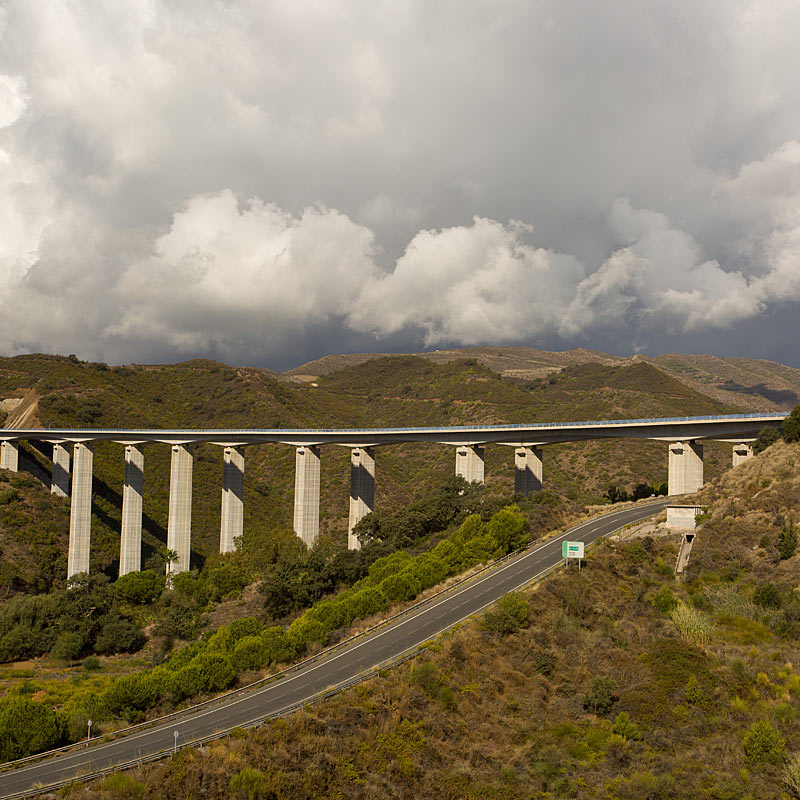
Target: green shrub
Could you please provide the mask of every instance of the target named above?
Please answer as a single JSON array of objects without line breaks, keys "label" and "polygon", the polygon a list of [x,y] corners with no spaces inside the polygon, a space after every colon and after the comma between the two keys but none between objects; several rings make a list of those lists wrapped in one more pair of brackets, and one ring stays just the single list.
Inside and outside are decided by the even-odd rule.
[{"label": "green shrub", "polygon": [[63,661],[70,662],[77,659],[84,647],[84,639],[82,635],[76,632],[66,631],[59,635],[49,654],[54,658]]},{"label": "green shrub", "polygon": [[698,646],[704,646],[708,644],[711,638],[712,625],[708,618],[701,611],[680,602],[670,613],[670,618],[681,636],[687,641]]},{"label": "green shrub", "polygon": [[237,642],[230,658],[234,668],[238,672],[250,670],[262,669],[268,665],[270,661],[269,653],[266,644],[261,636],[246,636]]},{"label": "green shrub", "polygon": [[618,698],[615,693],[616,689],[616,683],[612,677],[601,675],[592,679],[589,690],[584,696],[583,701],[583,708],[590,712],[602,716],[607,715]]},{"label": "green shrub", "polygon": [[143,605],[154,602],[163,591],[165,579],[164,575],[159,575],[153,570],[146,570],[139,572],[132,572],[119,577],[113,586],[117,597],[126,602],[137,605]]},{"label": "green shrub", "polygon": [[229,785],[231,796],[241,800],[256,800],[265,796],[267,783],[265,775],[257,769],[253,768],[245,768],[234,775],[231,779]]},{"label": "green shrub", "polygon": [[743,737],[743,746],[746,757],[753,762],[761,762],[773,764],[777,764],[782,761],[786,750],[785,740],[780,735],[770,724],[763,720],[753,723]]},{"label": "green shrub", "polygon": [[515,632],[529,623],[529,605],[525,596],[518,592],[511,592],[500,598],[493,609],[484,614],[482,621],[483,626],[488,630],[501,635],[505,635]]},{"label": "green shrub", "polygon": [[145,637],[141,630],[129,619],[122,617],[111,617],[103,626],[95,642],[95,649],[98,654],[110,654],[126,652],[134,652],[140,649],[145,643]]},{"label": "green shrub", "polygon": [[111,797],[118,798],[122,800],[137,800],[145,796],[146,785],[126,773],[114,773],[103,778],[98,787],[103,791],[109,793]]},{"label": "green shrub", "polygon": [[691,705],[700,706],[705,702],[705,694],[700,684],[695,675],[691,675],[687,681],[685,689],[685,698],[687,703]]},{"label": "green shrub", "polygon": [[493,515],[486,526],[486,532],[497,542],[497,549],[495,553],[498,557],[522,548],[528,542],[528,520],[520,511],[519,507],[511,505]]},{"label": "green shrub", "polygon": [[628,740],[638,740],[642,739],[642,734],[637,724],[631,721],[628,712],[620,712],[615,718],[612,728],[612,732]]},{"label": "green shrub", "polygon": [[788,442],[795,442],[800,441],[800,405],[796,405],[790,415],[785,418],[783,422],[783,433],[784,439]]},{"label": "green shrub", "polygon": [[663,613],[669,613],[678,605],[678,601],[676,597],[669,587],[664,584],[656,593],[652,599],[653,606],[659,611]]},{"label": "green shrub", "polygon": [[770,426],[765,426],[759,433],[757,438],[753,444],[753,449],[754,453],[761,453],[780,439],[780,434],[777,428]]},{"label": "green shrub", "polygon": [[754,593],[753,600],[755,604],[763,608],[768,608],[777,609],[782,606],[783,600],[780,590],[773,584],[769,583],[765,583],[757,587]]},{"label": "green shrub", "polygon": [[56,714],[42,703],[17,695],[13,695],[0,700],[0,760],[7,761],[23,757],[55,747],[60,743],[61,737],[60,728]]},{"label": "green shrub", "polygon": [[796,526],[790,520],[779,534],[777,545],[779,557],[780,560],[785,560],[794,556],[798,543],[798,539]]}]

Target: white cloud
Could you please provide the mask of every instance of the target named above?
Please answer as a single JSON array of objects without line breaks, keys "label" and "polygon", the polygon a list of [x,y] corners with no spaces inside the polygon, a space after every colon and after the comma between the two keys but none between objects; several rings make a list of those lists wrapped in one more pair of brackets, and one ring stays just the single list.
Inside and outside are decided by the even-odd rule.
[{"label": "white cloud", "polygon": [[184,0],[111,0],[101,5],[80,0],[7,0],[0,10],[0,298],[17,313],[0,321],[0,352],[35,348],[129,361],[214,351],[254,363],[285,364],[375,335],[384,344],[518,342],[661,348],[680,333],[728,329],[730,352],[742,343],[741,320],[760,320],[782,304],[800,302],[800,143],[800,49],[796,45],[800,7],[790,2],[702,0],[689,6],[605,0],[590,4],[476,1],[460,7],[438,2],[260,2],[236,0],[199,7]]}]

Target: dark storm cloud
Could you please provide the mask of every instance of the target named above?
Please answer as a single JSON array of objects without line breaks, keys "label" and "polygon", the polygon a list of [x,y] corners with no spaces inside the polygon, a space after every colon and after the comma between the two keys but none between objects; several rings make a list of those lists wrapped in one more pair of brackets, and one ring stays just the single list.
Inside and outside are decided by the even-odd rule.
[{"label": "dark storm cloud", "polygon": [[236,362],[284,366],[333,350],[379,350],[490,343],[604,347],[617,352],[683,350],[747,353],[799,363],[786,345],[800,298],[800,100],[797,4],[701,0],[693,3],[585,2],[268,3],[239,1],[210,4],[129,0],[102,4],[0,0],[0,297],[7,312],[0,323],[0,351],[50,350],[115,361],[163,360],[206,354]]}]

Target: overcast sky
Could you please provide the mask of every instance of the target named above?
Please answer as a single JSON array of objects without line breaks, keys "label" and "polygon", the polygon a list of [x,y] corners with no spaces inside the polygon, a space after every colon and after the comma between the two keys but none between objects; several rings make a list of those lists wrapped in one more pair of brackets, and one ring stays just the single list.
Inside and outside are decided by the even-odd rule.
[{"label": "overcast sky", "polygon": [[0,353],[55,352],[114,363],[170,361],[198,356],[282,369],[329,352],[403,351],[477,344],[524,344],[551,349],[587,347],[618,353],[708,352],[774,359],[800,367],[800,46],[800,3],[777,0],[525,0],[325,1],[209,0],[0,0]]}]

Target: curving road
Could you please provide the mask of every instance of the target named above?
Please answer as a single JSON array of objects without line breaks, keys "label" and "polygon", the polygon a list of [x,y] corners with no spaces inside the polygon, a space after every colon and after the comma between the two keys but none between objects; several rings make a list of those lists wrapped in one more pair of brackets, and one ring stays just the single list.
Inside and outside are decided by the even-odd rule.
[{"label": "curving road", "polygon": [[240,726],[251,725],[267,717],[280,715],[313,700],[323,691],[343,685],[385,663],[399,658],[453,625],[488,606],[501,596],[540,577],[561,561],[561,544],[564,539],[583,541],[588,544],[627,525],[644,519],[663,509],[674,498],[658,500],[612,512],[576,526],[555,538],[538,545],[466,581],[435,599],[421,604],[405,615],[323,658],[288,673],[274,682],[197,709],[192,709],[115,740],[60,754],[0,774],[0,798],[20,797],[41,787],[54,788],[84,775],[171,750],[175,745],[174,731],[178,732],[178,746]]}]

